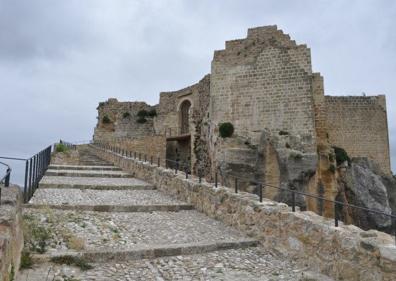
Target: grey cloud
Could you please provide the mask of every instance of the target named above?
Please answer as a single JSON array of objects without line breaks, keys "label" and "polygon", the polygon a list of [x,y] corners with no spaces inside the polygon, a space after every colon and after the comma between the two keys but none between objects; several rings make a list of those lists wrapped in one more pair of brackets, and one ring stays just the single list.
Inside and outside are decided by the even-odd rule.
[{"label": "grey cloud", "polygon": [[93,0],[0,0],[0,154],[30,155],[48,143],[60,138],[72,140],[90,139],[96,120],[96,107],[98,102],[113,97],[123,100],[144,100],[152,104],[158,103],[158,92],[180,89],[197,81],[209,72],[214,50],[224,48],[224,41],[244,37],[248,27],[276,24],[299,43],[306,43],[311,49],[314,70],[322,73],[325,79],[326,94],[387,94],[393,168],[396,167],[396,105],[395,91],[396,64],[395,60],[396,42],[393,29],[396,24],[396,3],[384,0],[376,1],[315,1],[207,0],[197,1],[169,0],[165,1]]}]

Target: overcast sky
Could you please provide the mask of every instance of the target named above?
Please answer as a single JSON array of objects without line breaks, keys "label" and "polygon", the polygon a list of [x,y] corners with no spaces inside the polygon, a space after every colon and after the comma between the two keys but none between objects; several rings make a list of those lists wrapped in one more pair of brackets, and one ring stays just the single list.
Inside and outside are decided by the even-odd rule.
[{"label": "overcast sky", "polygon": [[327,95],[386,94],[393,167],[396,167],[396,32],[396,2],[383,0],[362,1],[344,0],[321,1],[317,0],[282,1],[250,0],[146,0],[0,0],[0,155],[29,156],[45,146],[61,138],[72,141],[91,139],[96,121],[96,107],[99,102],[114,97],[122,101],[142,100],[154,104],[158,102],[159,92],[179,89],[196,82],[209,72],[214,49],[224,49],[224,41],[245,37],[249,27],[275,24],[299,43],[308,45],[312,51],[313,70],[322,74],[325,80],[325,91]]}]

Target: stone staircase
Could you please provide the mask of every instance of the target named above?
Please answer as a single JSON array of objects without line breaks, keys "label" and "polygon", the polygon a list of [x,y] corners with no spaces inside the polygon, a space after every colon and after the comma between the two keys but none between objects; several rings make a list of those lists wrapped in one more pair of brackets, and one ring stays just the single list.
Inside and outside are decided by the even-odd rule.
[{"label": "stone staircase", "polygon": [[[300,280],[304,270],[296,268],[295,264],[281,256],[262,249],[255,240],[222,223],[194,210],[191,205],[177,200],[158,191],[150,184],[137,179],[85,151],[80,157],[80,165],[51,165],[30,202],[24,207],[24,219],[30,226],[46,233],[45,242],[33,241],[30,236],[25,243],[25,249],[37,244],[43,246],[41,253],[34,253],[34,268],[21,270],[20,281],[29,281],[59,280],[67,281],[100,280],[106,281],[119,280]],[[73,260],[78,266],[82,260],[91,264],[92,268],[73,266]],[[56,260],[65,260],[64,264],[55,263]]]}]

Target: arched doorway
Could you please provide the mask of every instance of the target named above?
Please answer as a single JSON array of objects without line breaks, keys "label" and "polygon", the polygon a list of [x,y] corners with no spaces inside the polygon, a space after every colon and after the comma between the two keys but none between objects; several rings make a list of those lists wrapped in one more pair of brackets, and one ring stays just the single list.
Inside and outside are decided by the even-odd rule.
[{"label": "arched doorway", "polygon": [[189,112],[191,107],[191,103],[189,100],[185,100],[181,103],[180,108],[180,132],[182,135],[190,133],[189,132]]}]

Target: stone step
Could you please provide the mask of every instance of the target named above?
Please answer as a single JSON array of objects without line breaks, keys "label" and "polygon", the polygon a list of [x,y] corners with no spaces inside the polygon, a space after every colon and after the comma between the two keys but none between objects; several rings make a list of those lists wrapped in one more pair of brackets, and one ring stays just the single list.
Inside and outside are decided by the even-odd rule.
[{"label": "stone step", "polygon": [[[188,244],[192,245],[196,243],[204,245],[208,244],[214,246],[227,240],[227,244],[219,244],[216,249],[232,245],[228,247],[239,247],[240,241],[253,241],[240,232],[220,222],[210,218],[194,210],[174,212],[138,212],[134,213],[124,212],[96,212],[75,210],[35,209],[25,208],[24,213],[25,221],[29,221],[34,227],[47,229],[49,237],[45,242],[47,246],[47,254],[56,255],[64,251],[93,252],[106,252],[110,249],[115,252],[133,251],[138,248],[147,247],[151,249],[165,245],[169,248],[176,247],[180,244]],[[28,248],[31,242],[27,241],[26,246]]]},{"label": "stone step", "polygon": [[133,178],[133,175],[130,174],[125,172],[119,171],[108,171],[86,170],[54,170],[48,169],[45,174],[47,176],[58,176],[79,177],[99,177],[104,178],[102,177],[113,178]]},{"label": "stone step", "polygon": [[116,250],[112,248],[98,250],[84,251],[64,251],[50,255],[35,255],[34,259],[39,262],[49,262],[51,258],[63,256],[76,256],[81,257],[90,262],[100,263],[114,261],[126,261],[144,259],[152,259],[162,257],[198,254],[222,250],[247,248],[248,247],[255,247],[260,243],[254,239],[245,238],[243,239],[229,241],[225,240],[212,243],[208,242],[184,243],[170,245],[168,244],[160,245],[156,244],[150,245],[135,245],[133,249],[123,250],[122,249]]},{"label": "stone step", "polygon": [[78,165],[57,165],[51,164],[48,168],[48,169],[55,170],[99,170],[106,171],[104,170],[113,171],[123,171],[119,168],[114,166],[96,166]]},{"label": "stone step", "polygon": [[89,177],[78,177],[56,176],[44,176],[39,184],[39,189],[83,189],[106,190],[152,190],[156,188],[149,183],[133,178],[111,178]]},{"label": "stone step", "polygon": [[104,212],[140,212],[169,211],[192,210],[193,206],[174,199],[161,192],[154,190],[126,190],[122,191],[106,190],[101,191],[93,190],[65,189],[38,189],[28,204],[24,207],[42,209],[47,208],[63,210],[97,211]]},{"label": "stone step", "polygon": [[73,278],[83,281],[109,281],[120,280],[124,281],[147,280],[211,280],[218,281],[222,280],[233,281],[276,281],[280,280],[285,281],[303,281],[302,275],[305,269],[296,266],[291,260],[275,254],[260,247],[249,247],[251,248],[225,250],[189,255],[170,256],[151,259],[132,260],[121,262],[91,263],[93,268],[85,271],[73,266],[63,265],[59,265],[52,263],[44,263],[36,265],[34,268],[22,271],[20,281],[43,281],[43,276],[48,276],[48,280],[58,280],[64,275],[69,279]]},{"label": "stone step", "polygon": [[154,205],[81,205],[66,205],[44,204],[25,204],[24,207],[34,209],[45,209],[70,210],[88,211],[103,212],[152,212],[156,211],[167,212],[177,212],[183,210],[192,210],[194,209],[193,205],[187,204],[170,204],[162,205],[158,204]]}]

